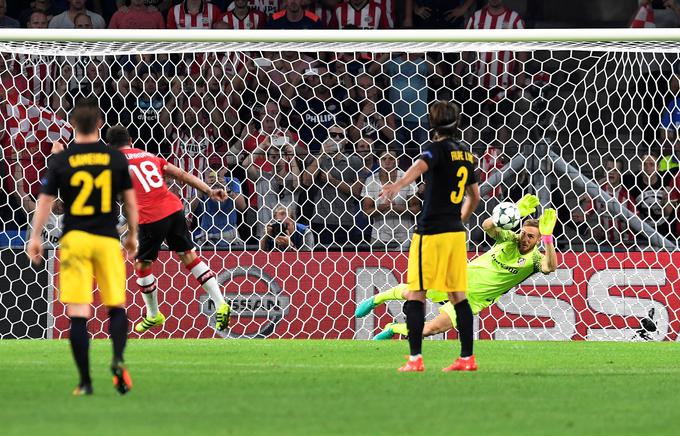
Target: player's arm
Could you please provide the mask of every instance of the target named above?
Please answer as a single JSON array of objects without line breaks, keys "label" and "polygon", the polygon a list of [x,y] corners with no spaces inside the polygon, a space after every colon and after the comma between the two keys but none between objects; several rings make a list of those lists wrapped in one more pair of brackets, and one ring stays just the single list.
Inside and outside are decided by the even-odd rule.
[{"label": "player's arm", "polygon": [[552,208],[544,209],[543,215],[539,219],[539,230],[542,236],[540,236],[545,247],[545,255],[541,263],[541,271],[546,274],[555,271],[557,267],[557,258],[554,245],[553,230],[556,224],[557,219],[556,210]]},{"label": "player's arm", "polygon": [[546,241],[544,244],[545,249],[545,253],[541,262],[541,270],[544,274],[548,274],[556,270],[558,261],[557,262],[556,250],[553,242],[552,241],[548,243]]},{"label": "player's arm", "polygon": [[472,214],[478,206],[481,199],[478,182],[477,184],[476,182],[466,186],[466,194],[461,210],[461,219],[463,222],[467,222]]},{"label": "player's arm", "polygon": [[490,216],[482,223],[482,227],[486,234],[490,236],[492,239],[496,240],[500,235],[502,231],[502,229],[498,227],[494,224],[493,220]]},{"label": "player's arm", "polygon": [[30,260],[35,264],[39,264],[42,248],[42,239],[41,235],[44,226],[47,220],[56,196],[43,193],[41,193],[38,198],[36,207],[31,226],[32,230],[31,236],[27,245],[27,254]]},{"label": "player's arm", "polygon": [[226,200],[228,194],[222,189],[212,189],[203,181],[191,174],[190,174],[174,165],[168,163],[164,169],[165,173],[179,182],[190,186],[207,195],[212,199],[220,202]]},{"label": "player's arm", "polygon": [[122,192],[123,208],[127,223],[127,228],[128,232],[123,244],[125,248],[132,257],[136,254],[137,246],[138,216],[138,210],[135,192],[134,189],[127,189]]},{"label": "player's arm", "polygon": [[388,183],[382,186],[379,201],[390,201],[398,194],[400,190],[409,185],[419,178],[424,173],[429,169],[428,164],[422,159],[417,159],[402,177],[392,184]]}]

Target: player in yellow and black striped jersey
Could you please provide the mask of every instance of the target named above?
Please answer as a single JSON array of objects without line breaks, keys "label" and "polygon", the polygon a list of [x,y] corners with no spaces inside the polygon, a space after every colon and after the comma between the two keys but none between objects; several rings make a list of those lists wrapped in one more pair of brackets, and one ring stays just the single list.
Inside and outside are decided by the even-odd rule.
[{"label": "player in yellow and black striped jersey", "polygon": [[405,309],[409,333],[410,359],[399,371],[424,371],[421,353],[425,295],[428,290],[441,290],[447,292],[457,314],[459,335],[461,344],[461,356],[450,368],[466,370],[477,369],[473,354],[473,314],[465,295],[467,287],[466,231],[463,223],[468,220],[480,201],[479,190],[474,171],[475,167],[472,152],[457,139],[460,110],[453,102],[437,101],[429,106],[429,120],[434,140],[423,147],[421,155],[400,180],[383,186],[382,198],[390,200],[404,187],[423,175],[425,182],[424,204],[418,217],[416,230],[410,247],[407,279],[409,294]]},{"label": "player in yellow and black striped jersey", "polygon": [[33,222],[33,232],[27,247],[28,255],[34,263],[39,263],[42,243],[40,235],[54,201],[59,194],[64,204],[64,222],[59,252],[60,268],[59,280],[60,301],[66,305],[66,312],[71,321],[70,340],[74,356],[80,375],[80,382],[73,395],[85,395],[93,393],[89,369],[89,339],[86,325],[93,299],[93,277],[97,281],[103,304],[109,308],[109,330],[113,344],[113,358],[111,369],[114,376],[114,386],[122,395],[130,389],[131,381],[122,360],[128,331],[128,322],[125,311],[126,295],[126,273],[117,227],[119,215],[117,201],[122,198],[128,221],[128,235],[123,245],[133,255],[136,250],[137,228],[137,206],[126,158],[121,152],[109,147],[100,140],[101,116],[96,98],[89,98],[78,102],[70,116],[75,132],[74,142],[64,151],[49,158],[46,178],[43,182]]}]

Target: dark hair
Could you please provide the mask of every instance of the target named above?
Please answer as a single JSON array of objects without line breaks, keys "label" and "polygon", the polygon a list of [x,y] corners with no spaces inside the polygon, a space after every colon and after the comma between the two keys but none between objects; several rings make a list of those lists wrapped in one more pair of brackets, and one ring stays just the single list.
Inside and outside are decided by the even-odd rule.
[{"label": "dark hair", "polygon": [[96,132],[99,127],[99,123],[102,118],[102,116],[97,98],[93,95],[88,97],[84,97],[76,101],[74,108],[70,116],[70,121],[78,133],[85,134],[91,134]]},{"label": "dark hair", "polygon": [[528,226],[533,227],[539,229],[539,220],[537,219],[527,219],[523,221],[523,226]]},{"label": "dark hair", "polygon": [[123,125],[117,125],[110,128],[107,133],[107,141],[109,145],[115,148],[119,148],[128,145],[130,142],[131,137],[128,131]]},{"label": "dark hair", "polygon": [[436,133],[443,136],[457,137],[458,133],[461,110],[459,106],[451,101],[440,100],[430,104],[428,111],[428,116],[431,129]]}]

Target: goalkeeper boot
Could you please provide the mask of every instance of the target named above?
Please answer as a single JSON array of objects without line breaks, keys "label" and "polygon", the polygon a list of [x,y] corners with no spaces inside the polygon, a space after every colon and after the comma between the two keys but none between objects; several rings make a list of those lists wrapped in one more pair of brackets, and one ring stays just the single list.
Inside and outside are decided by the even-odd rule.
[{"label": "goalkeeper boot", "polygon": [[93,390],[92,385],[88,383],[89,384],[81,384],[76,387],[72,392],[73,397],[74,396],[82,396],[91,395],[93,394]]},{"label": "goalkeeper boot", "polygon": [[449,366],[442,369],[443,372],[458,371],[475,371],[479,368],[476,363],[474,355],[467,358],[460,357],[455,360],[453,364]]},{"label": "goalkeeper boot", "polygon": [[139,333],[143,333],[152,328],[163,325],[166,318],[162,313],[158,312],[158,313],[155,317],[151,317],[147,316],[140,322],[135,325],[135,331]]},{"label": "goalkeeper boot", "polygon": [[113,362],[111,366],[111,371],[113,375],[113,385],[116,390],[122,395],[124,395],[130,391],[132,387],[132,380],[128,371],[125,366],[122,362]]},{"label": "goalkeeper boot", "polygon": [[370,313],[376,306],[374,295],[360,302],[357,306],[355,313],[355,317],[360,318],[364,317]]},{"label": "goalkeeper boot", "polygon": [[411,360],[409,356],[407,362],[403,366],[398,369],[399,372],[423,372],[425,369],[422,356],[421,356],[414,360]]},{"label": "goalkeeper boot", "polygon": [[229,325],[231,310],[230,306],[226,303],[224,303],[216,310],[216,326],[215,326],[218,331],[223,331],[227,329]]},{"label": "goalkeeper boot", "polygon": [[392,327],[398,323],[390,323],[385,326],[385,327],[381,332],[374,336],[373,340],[385,340],[392,339],[395,334],[395,333]]}]

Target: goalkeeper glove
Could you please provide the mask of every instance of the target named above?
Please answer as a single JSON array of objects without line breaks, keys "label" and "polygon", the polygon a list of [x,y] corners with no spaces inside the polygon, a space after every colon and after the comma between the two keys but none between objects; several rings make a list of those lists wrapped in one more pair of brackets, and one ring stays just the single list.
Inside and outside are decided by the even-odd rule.
[{"label": "goalkeeper glove", "polygon": [[556,210],[552,208],[544,209],[543,215],[539,218],[539,230],[542,236],[551,236],[555,227],[557,220]]},{"label": "goalkeeper glove", "polygon": [[516,203],[516,207],[518,208],[521,218],[531,214],[536,212],[536,208],[540,202],[537,196],[531,194],[527,194]]}]

